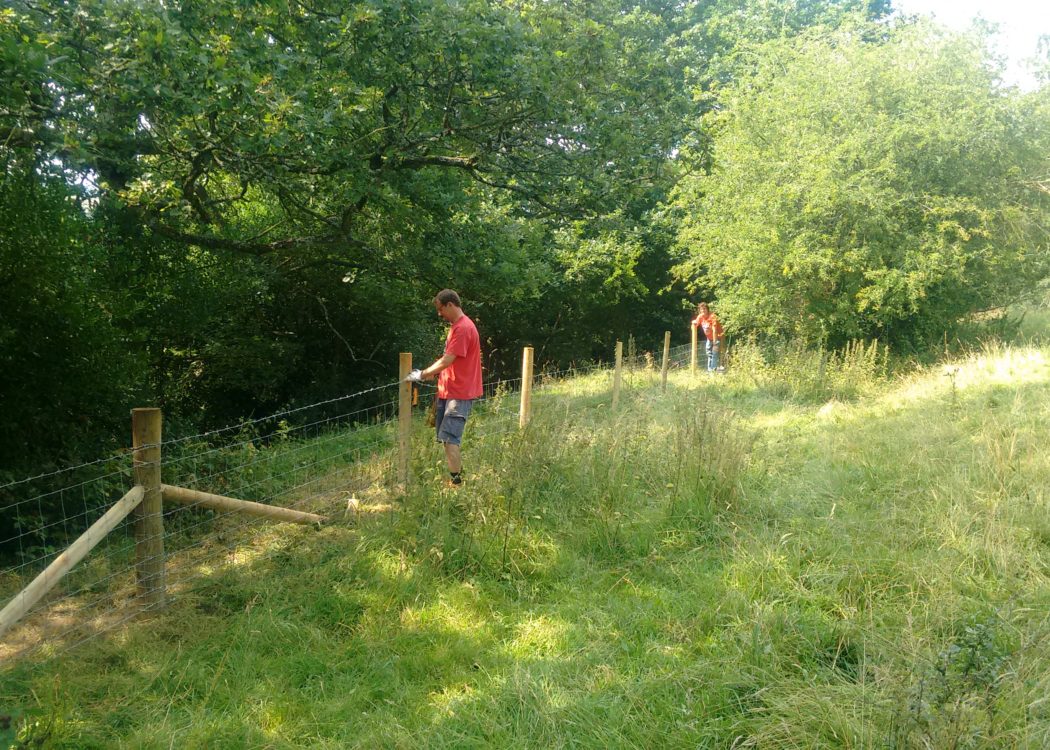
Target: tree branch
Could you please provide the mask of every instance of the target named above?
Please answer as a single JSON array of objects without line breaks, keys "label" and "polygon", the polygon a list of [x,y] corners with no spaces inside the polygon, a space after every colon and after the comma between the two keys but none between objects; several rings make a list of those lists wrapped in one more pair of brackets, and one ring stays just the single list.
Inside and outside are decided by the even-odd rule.
[{"label": "tree branch", "polygon": [[344,243],[361,246],[360,242],[351,238],[330,235],[326,236],[286,238],[263,243],[239,240],[222,237],[185,232],[155,221],[150,227],[158,234],[167,238],[208,249],[227,250],[255,256],[262,256],[279,251],[300,248],[329,246]]},{"label": "tree branch", "polygon": [[407,157],[402,159],[396,164],[395,169],[408,169],[432,166],[452,167],[472,171],[477,167],[478,159],[476,155],[461,157],[453,156],[427,155],[415,157]]}]

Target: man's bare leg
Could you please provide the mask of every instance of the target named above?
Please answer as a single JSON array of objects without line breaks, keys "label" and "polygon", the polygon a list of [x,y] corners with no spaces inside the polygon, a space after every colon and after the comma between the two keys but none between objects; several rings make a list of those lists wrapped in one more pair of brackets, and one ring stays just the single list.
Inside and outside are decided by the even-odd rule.
[{"label": "man's bare leg", "polygon": [[462,469],[460,445],[445,442],[444,446],[447,463],[449,471],[455,474],[460,473]]}]

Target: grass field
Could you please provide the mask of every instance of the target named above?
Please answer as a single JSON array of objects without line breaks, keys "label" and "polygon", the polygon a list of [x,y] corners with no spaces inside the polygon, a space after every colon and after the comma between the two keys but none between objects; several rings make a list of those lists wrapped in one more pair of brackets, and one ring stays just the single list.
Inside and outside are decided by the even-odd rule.
[{"label": "grass field", "polygon": [[665,395],[650,372],[632,372],[618,410],[610,409],[607,372],[550,385],[536,394],[533,424],[519,434],[512,394],[469,425],[464,454],[469,482],[462,491],[444,489],[440,452],[420,424],[414,484],[408,495],[362,494],[357,510],[344,512],[345,493],[322,497],[337,519],[321,530],[283,525],[257,528],[219,562],[212,559],[167,610],[56,656],[22,661],[0,675],[0,712],[26,716],[26,746],[84,748],[608,747],[795,748],[1042,748],[1050,744],[1050,348],[1037,344],[993,345],[950,363],[886,377],[879,350],[857,350],[818,362],[798,352],[770,365],[745,356],[724,376],[673,374]]}]

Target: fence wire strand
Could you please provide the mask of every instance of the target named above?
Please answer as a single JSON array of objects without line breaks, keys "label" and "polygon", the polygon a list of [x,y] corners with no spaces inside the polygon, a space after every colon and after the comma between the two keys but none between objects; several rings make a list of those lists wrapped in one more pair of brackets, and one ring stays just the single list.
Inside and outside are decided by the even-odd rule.
[{"label": "fence wire strand", "polygon": [[260,423],[281,418],[307,410],[359,397],[382,390],[400,385],[400,381],[395,381],[357,392],[299,407],[292,408],[262,417],[243,421],[213,430],[163,441],[160,445],[170,445],[193,440],[204,439],[233,430],[242,430]]}]

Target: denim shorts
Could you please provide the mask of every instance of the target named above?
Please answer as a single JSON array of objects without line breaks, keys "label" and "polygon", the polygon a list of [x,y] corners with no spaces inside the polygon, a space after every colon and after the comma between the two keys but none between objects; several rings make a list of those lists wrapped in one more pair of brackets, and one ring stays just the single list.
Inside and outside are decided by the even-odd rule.
[{"label": "denim shorts", "polygon": [[438,442],[456,445],[460,446],[467,418],[471,411],[473,403],[471,399],[440,399],[436,401],[435,424],[436,433]]}]

